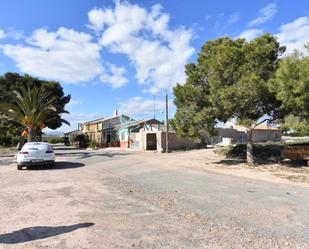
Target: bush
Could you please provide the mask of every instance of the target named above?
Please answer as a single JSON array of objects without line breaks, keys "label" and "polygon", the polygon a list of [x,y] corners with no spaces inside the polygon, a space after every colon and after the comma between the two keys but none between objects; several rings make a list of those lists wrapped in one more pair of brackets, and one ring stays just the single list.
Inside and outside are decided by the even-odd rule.
[{"label": "bush", "polygon": [[69,141],[71,145],[84,148],[87,147],[88,147],[89,143],[89,139],[86,135],[82,134],[71,134],[73,135],[69,135]]},{"label": "bush", "polygon": [[19,140],[20,139],[16,136],[0,136],[0,145],[5,147],[16,146],[18,144]]},{"label": "bush", "polygon": [[64,138],[62,137],[48,137],[47,140],[47,142],[51,144],[64,143]]},{"label": "bush", "polygon": [[19,137],[15,136],[17,137],[12,137],[11,142],[13,146],[16,146],[19,142]]},{"label": "bush", "polygon": [[[254,144],[254,148],[253,152],[254,156],[256,159],[267,160],[273,159],[274,160],[279,160],[282,154],[283,146],[282,144],[276,143],[263,143],[259,144]],[[216,150],[216,153],[223,155],[228,158],[238,158],[245,159],[246,157],[246,144],[238,144],[236,145],[232,145]]]},{"label": "bush", "polygon": [[88,148],[90,148],[94,149],[98,146],[97,145],[96,141],[93,141],[93,140],[89,142]]}]

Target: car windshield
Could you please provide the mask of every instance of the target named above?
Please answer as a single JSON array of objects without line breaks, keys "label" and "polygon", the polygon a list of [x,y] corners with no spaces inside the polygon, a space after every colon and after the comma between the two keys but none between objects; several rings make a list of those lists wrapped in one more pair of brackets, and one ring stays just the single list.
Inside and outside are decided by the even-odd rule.
[{"label": "car windshield", "polygon": [[45,150],[49,149],[49,145],[44,143],[26,143],[23,148],[27,150]]}]

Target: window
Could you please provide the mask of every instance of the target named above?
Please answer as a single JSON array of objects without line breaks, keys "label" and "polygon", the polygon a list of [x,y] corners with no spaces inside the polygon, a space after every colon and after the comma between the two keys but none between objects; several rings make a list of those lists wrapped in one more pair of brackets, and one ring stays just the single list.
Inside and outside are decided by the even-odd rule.
[{"label": "window", "polygon": [[121,139],[122,141],[125,140],[125,132],[122,132],[121,135]]}]

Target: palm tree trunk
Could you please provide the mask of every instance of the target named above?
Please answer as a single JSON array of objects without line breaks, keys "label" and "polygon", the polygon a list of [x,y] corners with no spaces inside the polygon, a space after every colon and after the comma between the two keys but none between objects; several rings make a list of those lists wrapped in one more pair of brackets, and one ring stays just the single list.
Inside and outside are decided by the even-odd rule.
[{"label": "palm tree trunk", "polygon": [[28,142],[37,142],[41,141],[41,136],[39,131],[38,133],[38,131],[34,129],[28,128]]},{"label": "palm tree trunk", "polygon": [[35,132],[33,128],[32,130],[29,126],[28,129],[28,136],[27,140],[29,140],[26,142],[33,142],[35,139]]},{"label": "palm tree trunk", "polygon": [[254,161],[253,148],[253,141],[252,137],[253,129],[250,129],[248,133],[247,134],[247,151],[246,153],[247,163],[251,165],[254,165]]}]

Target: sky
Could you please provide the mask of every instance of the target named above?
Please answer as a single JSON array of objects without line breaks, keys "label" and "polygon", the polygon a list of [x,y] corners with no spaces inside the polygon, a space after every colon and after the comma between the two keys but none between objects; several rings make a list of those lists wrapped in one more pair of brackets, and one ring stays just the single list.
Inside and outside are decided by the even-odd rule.
[{"label": "sky", "polygon": [[72,98],[66,109],[71,113],[63,117],[71,122],[71,126],[61,126],[58,131],[69,131],[77,128],[77,123],[97,118],[112,116],[115,109],[121,114],[126,114],[135,119],[150,118],[154,116],[160,120],[164,118],[165,94],[169,95],[171,116],[175,113],[172,90],[177,83],[182,84],[187,80],[183,69],[187,63],[195,62],[201,46],[209,40],[224,36],[235,38],[244,38],[249,41],[267,31],[276,36],[281,44],[287,47],[286,55],[296,49],[303,50],[303,45],[309,41],[309,0],[282,1],[257,0],[253,1],[235,0],[221,0],[217,1],[207,0],[163,0],[159,1],[147,0],[133,1],[83,0],[1,0],[0,5],[0,74],[11,72],[26,73],[43,79],[59,81],[66,94],[70,94]]}]

